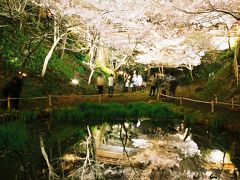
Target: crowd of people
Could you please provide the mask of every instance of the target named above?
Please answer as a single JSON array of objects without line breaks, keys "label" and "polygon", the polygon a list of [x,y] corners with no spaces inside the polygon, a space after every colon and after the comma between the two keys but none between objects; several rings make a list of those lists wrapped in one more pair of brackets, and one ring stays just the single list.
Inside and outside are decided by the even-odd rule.
[{"label": "crowd of people", "polygon": [[[147,87],[150,86],[149,92],[149,96],[154,96],[158,93],[160,93],[162,98],[166,98],[166,92],[169,91],[169,96],[175,96],[175,92],[178,84],[178,82],[176,78],[170,75],[166,76],[162,74],[153,74],[148,81],[146,77],[143,78],[141,74],[139,74],[134,70],[132,74],[120,71],[116,74],[116,78],[112,73],[108,78],[104,78],[103,74],[99,74],[97,78],[96,83],[98,90],[98,94],[102,95],[104,90],[104,86],[107,85],[108,93],[108,97],[113,97],[114,90],[116,83],[119,92],[122,93],[141,91],[145,92]],[[26,74],[19,71],[5,86],[2,91],[3,97],[6,99],[10,97],[11,98],[10,105],[8,101],[4,101],[3,105],[3,109],[9,109],[7,108],[15,109],[19,109],[19,100],[20,94],[22,90],[23,84],[23,80]],[[105,82],[107,79],[107,83]]]},{"label": "crowd of people", "polygon": [[170,75],[166,76],[162,74],[153,74],[149,79],[148,81],[146,77],[143,78],[141,74],[139,74],[135,71],[134,70],[132,74],[121,71],[119,71],[115,77],[112,73],[108,78],[106,78],[107,83],[106,83],[105,83],[105,79],[101,73],[97,78],[97,80],[98,94],[102,95],[103,93],[103,88],[105,84],[106,84],[108,89],[108,96],[113,98],[113,94],[114,90],[116,84],[118,89],[119,93],[123,93],[141,91],[145,92],[147,87],[149,86],[149,96],[154,96],[158,93],[162,94],[160,98],[165,98],[167,97],[163,95],[166,95],[168,91],[170,96],[175,96],[175,92],[178,84],[178,82],[176,78]]},{"label": "crowd of people", "polygon": [[170,75],[168,76],[163,75],[165,74],[155,74],[150,77],[150,87],[149,96],[155,96],[156,93],[160,93],[162,99],[167,97],[165,96],[167,92],[168,90],[170,96],[175,96],[175,92],[178,85],[178,82],[176,78]]},{"label": "crowd of people", "polygon": [[103,74],[99,74],[96,81],[98,90],[98,94],[103,94],[103,90],[104,84],[108,84],[107,85],[109,98],[110,97],[114,96],[113,95],[115,85],[117,85],[120,93],[126,92],[130,92],[130,91],[134,92],[144,88],[143,87],[147,85],[145,84],[143,80],[142,75],[136,73],[134,70],[132,75],[125,72],[119,71],[116,76],[115,78],[113,74],[110,74],[110,76],[106,78],[107,82],[105,83],[105,78],[104,80]]}]

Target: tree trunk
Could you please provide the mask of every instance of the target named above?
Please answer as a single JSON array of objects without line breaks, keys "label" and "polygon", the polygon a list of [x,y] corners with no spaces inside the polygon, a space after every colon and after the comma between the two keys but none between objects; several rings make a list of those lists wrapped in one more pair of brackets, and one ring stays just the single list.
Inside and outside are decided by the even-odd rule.
[{"label": "tree trunk", "polygon": [[191,80],[194,80],[193,77],[192,69],[190,69]]},{"label": "tree trunk", "polygon": [[147,81],[149,81],[149,80],[151,76],[151,67],[148,66]]},{"label": "tree trunk", "polygon": [[65,50],[67,39],[67,35],[65,36],[63,42],[64,40],[63,44],[61,56],[61,60],[62,60],[65,52]]},{"label": "tree trunk", "polygon": [[44,77],[48,63],[52,55],[55,48],[60,40],[60,37],[58,37],[54,42],[50,50],[45,58],[44,62],[41,76]]},{"label": "tree trunk", "polygon": [[47,164],[49,172],[49,180],[51,180],[59,177],[58,176],[58,175],[55,174],[53,170],[54,170],[52,166],[49,161],[47,153],[46,153],[44,144],[42,136],[40,135],[39,137],[41,152]]},{"label": "tree trunk", "polygon": [[193,78],[193,72],[192,74],[193,66],[189,63],[187,67],[188,70],[189,68],[191,79],[191,80],[195,80]]},{"label": "tree trunk", "polygon": [[91,82],[91,79],[93,74],[95,70],[93,67],[91,70],[90,76],[89,74],[88,84],[92,83]]},{"label": "tree trunk", "polygon": [[95,70],[95,63],[94,65],[95,61],[97,52],[97,48],[95,43],[95,39],[93,40],[92,41],[90,45],[89,57],[90,56],[89,64],[91,72],[89,77],[88,84],[92,83],[91,82],[91,79],[93,74]]},{"label": "tree trunk", "polygon": [[124,56],[120,62],[118,63],[114,69],[114,71],[117,71],[126,60],[128,56],[127,54],[125,55]]},{"label": "tree trunk", "polygon": [[240,36],[238,39],[237,46],[235,47],[234,56],[233,66],[234,66],[235,75],[237,82],[237,87],[239,83],[239,69],[238,60],[240,45]]},{"label": "tree trunk", "polygon": [[229,29],[227,25],[226,24],[227,32],[227,38],[228,46],[228,50],[231,51],[231,46],[230,39],[231,37]]}]

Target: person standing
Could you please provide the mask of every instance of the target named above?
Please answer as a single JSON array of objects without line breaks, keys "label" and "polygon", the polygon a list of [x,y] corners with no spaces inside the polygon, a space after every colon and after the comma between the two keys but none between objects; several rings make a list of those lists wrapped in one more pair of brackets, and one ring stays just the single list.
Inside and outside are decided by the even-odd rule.
[{"label": "person standing", "polygon": [[120,93],[121,92],[125,91],[124,90],[124,75],[122,71],[121,71],[119,72],[118,73],[117,79],[118,81]]},{"label": "person standing", "polygon": [[104,79],[101,73],[97,78],[97,84],[98,90],[98,94],[102,95],[103,93]]},{"label": "person standing", "polygon": [[[9,83],[8,82],[4,88],[3,87],[2,93],[5,99],[9,98],[7,97],[13,98],[15,98],[10,101],[10,108],[17,109],[19,109],[19,100],[20,94],[22,90],[23,84],[23,79],[26,75],[25,73],[19,72],[18,73],[18,74],[12,78],[12,79]],[[8,107],[7,100],[6,102],[5,100],[3,109],[7,109]]]},{"label": "person standing", "polygon": [[127,75],[125,82],[125,92],[128,92],[128,89],[130,85],[130,80],[128,79],[130,79]]},{"label": "person standing", "polygon": [[155,74],[151,77],[150,81],[151,85],[150,89],[149,96],[155,96],[156,87],[157,79],[156,75]]},{"label": "person standing", "polygon": [[137,90],[137,86],[138,82],[137,73],[135,69],[132,76],[132,83],[133,87],[132,88],[132,92],[135,92]]},{"label": "person standing", "polygon": [[112,97],[113,96],[114,86],[114,78],[112,73],[108,78],[108,97]]},{"label": "person standing", "polygon": [[175,92],[178,84],[178,81],[174,78],[175,79],[171,79],[169,83],[169,86],[170,96],[175,96]]}]

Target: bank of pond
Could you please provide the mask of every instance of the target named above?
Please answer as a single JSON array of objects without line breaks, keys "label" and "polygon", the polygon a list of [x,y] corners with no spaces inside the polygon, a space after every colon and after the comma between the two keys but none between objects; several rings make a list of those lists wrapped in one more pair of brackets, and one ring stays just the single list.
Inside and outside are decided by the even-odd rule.
[{"label": "bank of pond", "polygon": [[[175,177],[184,178],[196,178],[201,179],[228,176],[232,178],[237,178],[240,166],[239,151],[240,143],[238,140],[240,136],[237,131],[229,131],[225,124],[226,120],[211,113],[205,114],[162,102],[158,103],[150,103],[138,102],[136,103],[123,104],[113,103],[100,104],[92,103],[82,103],[75,107],[56,109],[49,109],[42,111],[17,111],[10,114],[6,113],[1,115],[0,138],[0,160],[1,164],[0,173],[0,179],[44,179],[55,178],[66,179],[71,178],[88,179],[122,179],[120,177],[141,179],[154,178],[158,177],[172,179]],[[119,149],[121,146],[123,155],[125,151],[125,164],[115,163],[116,159],[98,158],[98,151],[103,145]],[[128,148],[137,149],[136,153],[130,156],[126,150]]]}]

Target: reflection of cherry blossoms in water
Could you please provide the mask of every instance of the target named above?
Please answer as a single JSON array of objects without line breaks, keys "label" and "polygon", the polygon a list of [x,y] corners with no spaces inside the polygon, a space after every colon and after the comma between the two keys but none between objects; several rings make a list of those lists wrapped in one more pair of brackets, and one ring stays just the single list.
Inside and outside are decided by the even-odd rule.
[{"label": "reflection of cherry blossoms in water", "polygon": [[[202,179],[204,178],[208,179],[204,173],[204,169],[199,165],[201,160],[197,144],[193,141],[189,141],[183,142],[179,136],[175,135],[167,135],[154,140],[149,140],[146,147],[141,149],[136,155],[131,158],[132,164],[142,170],[139,170],[138,173],[140,173],[141,179],[147,179],[151,178],[160,179],[166,178],[164,179],[193,179],[194,177],[198,177]],[[127,168],[125,172],[125,176],[130,179],[134,177],[134,173],[130,173],[130,168],[128,172]]]},{"label": "reflection of cherry blossoms in water", "polygon": [[[187,133],[181,132],[183,133],[172,134],[168,134],[162,135],[156,134],[156,136],[150,138],[148,135],[138,134],[138,137],[132,139],[132,146],[138,149],[137,153],[133,157],[132,155],[130,159],[132,167],[124,167],[122,174],[118,172],[118,177],[124,176],[127,179],[139,179],[136,177],[141,177],[141,180],[162,179],[201,179],[201,180],[213,178],[217,178],[222,177],[225,172],[221,170],[221,167],[213,167],[212,165],[217,163],[211,160],[210,156],[216,159],[215,152],[219,152],[218,153],[218,159],[223,157],[219,157],[219,155],[224,155],[217,150],[208,152],[208,156],[203,156],[200,151],[197,144],[191,139],[191,136],[185,137]],[[117,174],[117,171],[108,169],[107,172],[111,174]],[[226,173],[229,179],[235,179],[232,174]]]}]

